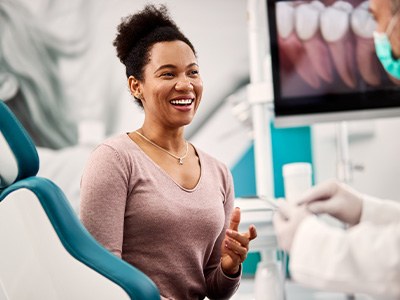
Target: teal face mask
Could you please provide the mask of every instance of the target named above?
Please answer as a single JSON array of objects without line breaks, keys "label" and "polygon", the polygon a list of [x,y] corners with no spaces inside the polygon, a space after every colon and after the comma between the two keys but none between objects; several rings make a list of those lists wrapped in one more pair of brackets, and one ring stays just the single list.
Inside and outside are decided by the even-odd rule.
[{"label": "teal face mask", "polygon": [[376,53],[385,70],[391,75],[396,78],[400,80],[400,59],[395,59],[392,54],[392,50],[390,42],[387,34],[385,33],[374,32],[374,40]]},{"label": "teal face mask", "polygon": [[398,14],[396,14],[389,23],[388,27],[385,33],[377,32],[375,31],[373,34],[376,53],[385,70],[391,75],[395,78],[400,80],[400,59],[395,59],[392,54],[392,49],[389,37],[393,30],[393,29],[397,22],[398,18]]}]

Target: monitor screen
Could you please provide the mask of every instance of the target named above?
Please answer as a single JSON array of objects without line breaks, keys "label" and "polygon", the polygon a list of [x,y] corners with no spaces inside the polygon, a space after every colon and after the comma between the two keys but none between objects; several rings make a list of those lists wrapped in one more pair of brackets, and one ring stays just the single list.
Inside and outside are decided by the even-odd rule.
[{"label": "monitor screen", "polygon": [[277,126],[291,126],[309,124],[317,122],[372,118],[391,116],[400,116],[400,82],[386,73],[375,54],[373,35],[376,24],[368,10],[368,1],[353,0],[341,1],[332,0],[318,1],[302,1],[267,0],[274,93],[275,122]]}]

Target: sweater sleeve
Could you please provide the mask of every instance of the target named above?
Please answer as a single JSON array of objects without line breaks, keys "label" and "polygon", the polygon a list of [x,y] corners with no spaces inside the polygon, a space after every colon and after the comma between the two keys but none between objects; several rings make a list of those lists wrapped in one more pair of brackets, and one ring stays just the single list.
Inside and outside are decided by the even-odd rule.
[{"label": "sweater sleeve", "polygon": [[347,230],[329,226],[312,216],[304,220],[299,227],[293,242],[291,253],[290,268],[294,280],[309,286],[320,289],[350,293],[365,293],[377,296],[398,299],[400,298],[400,240],[400,223],[396,222],[385,226],[378,226],[369,222],[364,222]]},{"label": "sweater sleeve", "polygon": [[109,146],[105,145],[101,145],[92,153],[86,166],[81,181],[81,203],[80,216],[84,225],[97,241],[114,254],[121,257],[123,240],[124,217],[128,186],[128,173],[117,152]]},{"label": "sweater sleeve", "polygon": [[225,232],[229,225],[234,203],[234,192],[232,174],[226,168],[226,174],[225,183],[226,187],[225,192],[225,199],[224,204],[225,220],[223,229],[215,244],[211,257],[205,269],[206,282],[207,286],[207,297],[211,299],[229,299],[236,291],[240,283],[242,267],[240,270],[240,274],[236,277],[229,277],[225,275],[221,267],[220,261],[221,255],[221,248],[222,242],[225,236]]}]

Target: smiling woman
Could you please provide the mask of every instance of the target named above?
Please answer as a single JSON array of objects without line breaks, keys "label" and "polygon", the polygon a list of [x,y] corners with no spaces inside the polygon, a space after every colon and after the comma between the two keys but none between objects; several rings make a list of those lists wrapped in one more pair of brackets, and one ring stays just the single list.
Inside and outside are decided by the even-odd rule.
[{"label": "smiling woman", "polygon": [[163,299],[223,299],[231,297],[238,287],[241,275],[241,263],[246,259],[250,241],[256,237],[256,229],[252,225],[245,233],[239,233],[240,209],[233,209],[234,195],[232,177],[226,166],[185,140],[184,127],[192,122],[202,98],[203,86],[194,47],[170,18],[165,6],[156,7],[148,4],[143,10],[124,19],[118,28],[118,33],[114,43],[121,62],[125,65],[128,87],[135,100],[143,109],[145,116],[142,126],[136,130],[109,138],[93,151],[85,169],[81,183],[81,219],[93,236],[108,249],[147,274],[159,288]]}]

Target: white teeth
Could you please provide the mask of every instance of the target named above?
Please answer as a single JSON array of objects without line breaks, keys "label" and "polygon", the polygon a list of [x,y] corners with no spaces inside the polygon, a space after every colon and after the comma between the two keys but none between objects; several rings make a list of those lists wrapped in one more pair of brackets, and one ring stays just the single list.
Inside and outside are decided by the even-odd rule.
[{"label": "white teeth", "polygon": [[337,9],[342,10],[348,13],[351,13],[353,9],[353,7],[349,2],[343,1],[336,1],[332,6],[332,7]]},{"label": "white teeth", "polygon": [[277,18],[277,30],[279,34],[283,39],[288,38],[291,33],[293,32],[294,26],[294,9],[292,5],[286,2],[279,2],[276,4]]},{"label": "white teeth", "polygon": [[311,4],[301,4],[296,9],[295,18],[296,22],[295,27],[296,25],[296,31],[299,38],[304,41],[310,39],[315,35],[319,28],[319,22],[320,10]]},{"label": "white teeth", "polygon": [[358,6],[358,8],[362,8],[368,11],[369,9],[369,0],[367,0],[363,2]]},{"label": "white teeth", "polygon": [[376,28],[376,22],[375,22],[373,17],[372,16],[368,11],[368,1],[365,1],[356,8],[353,12],[351,18],[351,26],[354,33],[359,36],[365,38],[372,38],[373,34],[373,32]]},{"label": "white teeth", "polygon": [[324,8],[325,10],[325,6],[322,2],[315,0],[311,2],[310,5],[312,6],[316,9],[321,12]]},{"label": "white teeth", "polygon": [[327,8],[322,12],[320,20],[321,24],[320,28],[323,38],[328,42],[334,42],[340,40],[348,31],[350,26],[349,21],[350,13],[353,7],[349,3],[342,1],[338,1],[333,5]]},{"label": "white teeth", "polygon": [[190,105],[192,103],[193,99],[181,99],[179,100],[171,100],[170,103],[176,105]]}]

